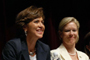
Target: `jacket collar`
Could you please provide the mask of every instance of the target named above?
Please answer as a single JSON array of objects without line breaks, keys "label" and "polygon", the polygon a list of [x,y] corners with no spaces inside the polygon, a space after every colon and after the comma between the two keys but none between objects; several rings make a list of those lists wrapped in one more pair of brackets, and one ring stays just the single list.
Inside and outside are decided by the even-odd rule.
[{"label": "jacket collar", "polygon": [[[66,59],[71,60],[72,60],[69,54],[68,53],[68,52],[62,43],[59,47],[58,49],[57,47],[57,49],[60,54],[59,57],[61,54],[61,58],[64,60],[68,60]],[[75,49],[78,55],[79,60],[83,60],[83,58],[79,51],[76,49]]]},{"label": "jacket collar", "polygon": [[43,59],[47,60],[45,59],[47,55],[46,56],[47,52],[46,54],[46,49],[44,48],[43,47],[42,43],[38,40],[36,44],[36,50],[37,56],[37,60],[45,60]]},{"label": "jacket collar", "polygon": [[27,45],[26,40],[22,40],[21,44],[22,50],[22,56],[24,59],[25,60],[30,60],[29,55],[28,49]]},{"label": "jacket collar", "polygon": [[59,49],[61,54],[60,53],[61,57],[62,58],[65,60],[68,60],[66,59],[71,60],[72,60],[67,51],[63,44],[61,44],[59,48],[57,49]]},{"label": "jacket collar", "polygon": [[[43,60],[41,59],[45,60],[43,59],[47,56],[45,51],[46,51],[42,46],[42,44],[39,44],[42,42],[38,41],[36,43],[36,52],[37,60]],[[29,55],[28,49],[27,45],[26,40],[24,40],[21,42],[22,46],[22,54],[25,59],[26,60],[30,60]]]}]

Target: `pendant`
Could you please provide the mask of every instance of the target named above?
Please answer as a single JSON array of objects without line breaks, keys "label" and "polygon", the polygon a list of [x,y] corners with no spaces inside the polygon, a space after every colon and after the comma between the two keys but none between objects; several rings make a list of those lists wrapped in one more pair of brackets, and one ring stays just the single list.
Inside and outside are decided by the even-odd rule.
[{"label": "pendant", "polygon": [[34,52],[30,52],[30,55],[34,55]]}]

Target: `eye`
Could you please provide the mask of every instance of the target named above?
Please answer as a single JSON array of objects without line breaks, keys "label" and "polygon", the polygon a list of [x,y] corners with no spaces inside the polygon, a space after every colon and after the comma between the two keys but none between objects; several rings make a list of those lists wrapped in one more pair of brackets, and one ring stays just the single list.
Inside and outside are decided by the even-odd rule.
[{"label": "eye", "polygon": [[40,20],[35,20],[34,23],[38,23],[39,21]]},{"label": "eye", "polygon": [[78,30],[73,30],[75,32]]},{"label": "eye", "polygon": [[69,32],[71,30],[65,30],[65,32]]},{"label": "eye", "polygon": [[44,20],[43,19],[42,24],[44,24]]}]

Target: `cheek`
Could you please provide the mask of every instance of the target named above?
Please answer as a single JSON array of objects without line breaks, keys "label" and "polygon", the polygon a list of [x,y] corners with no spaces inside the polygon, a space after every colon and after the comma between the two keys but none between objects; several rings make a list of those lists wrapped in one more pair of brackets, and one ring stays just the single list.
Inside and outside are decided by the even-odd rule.
[{"label": "cheek", "polygon": [[68,37],[68,34],[64,33],[61,35],[62,40],[63,39],[65,38]]},{"label": "cheek", "polygon": [[43,29],[45,30],[45,25],[43,25]]},{"label": "cheek", "polygon": [[68,33],[64,33],[63,36],[69,36],[69,34]]},{"label": "cheek", "polygon": [[78,32],[77,33],[76,31],[75,36],[78,37]]}]

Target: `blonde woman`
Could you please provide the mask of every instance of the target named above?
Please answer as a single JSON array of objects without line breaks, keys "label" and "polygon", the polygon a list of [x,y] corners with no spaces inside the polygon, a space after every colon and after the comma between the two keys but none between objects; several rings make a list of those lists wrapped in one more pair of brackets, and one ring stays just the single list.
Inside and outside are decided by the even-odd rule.
[{"label": "blonde woman", "polygon": [[60,39],[62,42],[62,44],[56,49],[51,50],[51,59],[54,60],[89,60],[89,58],[86,54],[82,52],[77,50],[75,47],[75,46],[79,39],[79,29],[80,25],[76,18],[72,17],[66,17],[62,19],[59,25],[59,33]]}]

